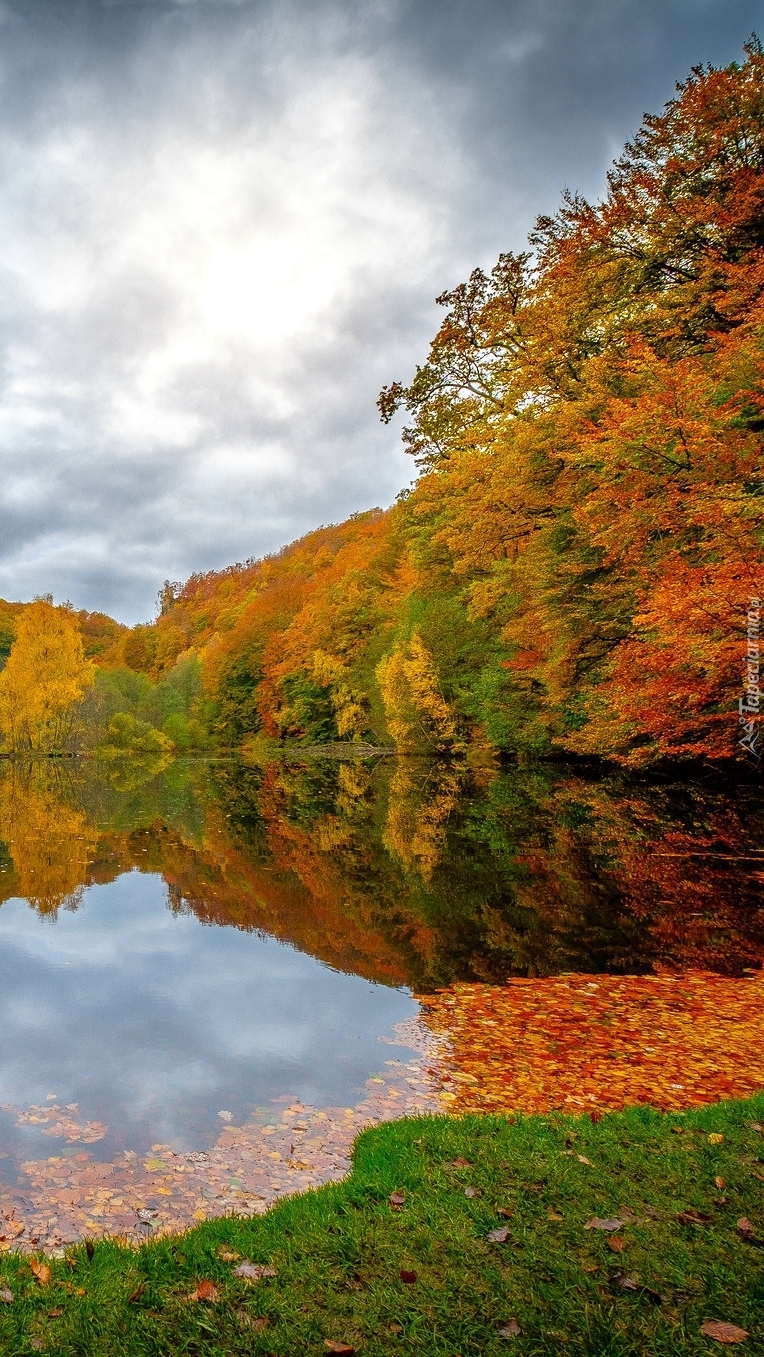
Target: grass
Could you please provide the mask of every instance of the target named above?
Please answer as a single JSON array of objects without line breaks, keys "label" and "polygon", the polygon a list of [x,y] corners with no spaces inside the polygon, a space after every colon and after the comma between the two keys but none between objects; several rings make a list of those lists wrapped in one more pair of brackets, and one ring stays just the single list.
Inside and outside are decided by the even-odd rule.
[{"label": "grass", "polygon": [[[116,1357],[153,1355],[325,1354],[332,1343],[344,1344],[367,1357],[384,1354],[460,1357],[499,1354],[611,1357],[717,1353],[725,1349],[700,1332],[704,1319],[727,1320],[750,1331],[738,1352],[764,1355],[764,1136],[752,1123],[764,1123],[764,1095],[754,1099],[665,1116],[641,1107],[593,1121],[554,1114],[509,1120],[500,1116],[408,1119],[367,1131],[357,1141],[353,1172],[344,1182],[286,1200],[258,1219],[230,1217],[204,1223],[181,1237],[156,1239],[133,1251],[112,1241],[96,1241],[91,1260],[81,1245],[51,1264],[51,1281],[40,1286],[25,1256],[7,1253],[0,1260],[0,1282],[14,1297],[0,1306],[0,1352],[7,1357],[43,1351],[66,1357]],[[636,1214],[616,1232],[625,1247],[615,1252],[605,1231],[584,1228],[590,1217],[624,1217],[623,1207]],[[235,1277],[233,1255],[273,1267],[276,1276],[252,1282]],[[218,1294],[211,1302],[189,1299],[201,1281],[211,1281]],[[741,1216],[751,1219],[754,1237],[746,1239],[736,1225]],[[506,1225],[506,1241],[491,1242],[488,1233]],[[388,1200],[394,1192],[405,1198],[397,1210]],[[677,1217],[695,1211],[700,1223]]]}]

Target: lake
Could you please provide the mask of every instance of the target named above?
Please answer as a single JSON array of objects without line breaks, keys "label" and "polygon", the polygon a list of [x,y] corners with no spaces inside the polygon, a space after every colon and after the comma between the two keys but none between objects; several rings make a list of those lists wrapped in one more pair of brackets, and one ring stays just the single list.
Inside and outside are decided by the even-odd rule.
[{"label": "lake", "polygon": [[51,1176],[72,1195],[67,1166],[93,1175],[96,1165],[207,1154],[245,1123],[292,1139],[286,1160],[295,1160],[294,1141],[324,1109],[367,1109],[369,1096],[388,1090],[393,1111],[429,1107],[426,1072],[416,1046],[416,998],[460,980],[493,982],[566,973],[659,974],[691,969],[741,977],[759,965],[764,953],[762,811],[757,787],[663,782],[549,766],[507,770],[394,760],[371,762],[324,760],[246,767],[234,761],[118,762],[55,761],[0,766],[0,1178],[10,1193]]}]

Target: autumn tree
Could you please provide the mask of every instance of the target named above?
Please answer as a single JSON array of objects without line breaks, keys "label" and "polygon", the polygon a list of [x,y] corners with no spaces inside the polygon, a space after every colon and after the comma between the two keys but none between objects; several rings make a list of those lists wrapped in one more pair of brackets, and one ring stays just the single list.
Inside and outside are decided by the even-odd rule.
[{"label": "autumn tree", "polygon": [[82,640],[77,617],[68,607],[55,607],[45,600],[36,600],[18,615],[15,640],[5,667],[0,675],[0,730],[5,748],[12,752],[50,753],[63,747],[74,731],[76,709],[93,677],[92,667],[84,658]]}]

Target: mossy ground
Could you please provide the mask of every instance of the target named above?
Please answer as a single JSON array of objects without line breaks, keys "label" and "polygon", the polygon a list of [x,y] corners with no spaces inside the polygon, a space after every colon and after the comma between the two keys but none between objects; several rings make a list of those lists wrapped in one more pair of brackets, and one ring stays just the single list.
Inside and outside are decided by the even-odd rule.
[{"label": "mossy ground", "polygon": [[[641,1107],[593,1121],[554,1115],[509,1119],[500,1116],[408,1119],[365,1132],[357,1142],[353,1171],[346,1181],[285,1200],[261,1218],[221,1218],[180,1236],[154,1239],[138,1250],[99,1240],[90,1259],[82,1246],[51,1262],[51,1280],[42,1287],[25,1257],[8,1253],[0,1264],[0,1284],[14,1296],[0,1305],[0,1352],[11,1357],[42,1351],[68,1357],[120,1357],[145,1355],[325,1354],[330,1343],[346,1344],[361,1354],[418,1354],[445,1357],[515,1353],[525,1357],[566,1353],[598,1357],[719,1353],[721,1345],[700,1333],[704,1319],[726,1320],[750,1331],[738,1352],[764,1355],[764,1219],[764,1096],[665,1116]],[[274,1268],[275,1276],[252,1282],[236,1277],[234,1255]],[[590,1217],[628,1217],[615,1235],[585,1227]],[[218,1294],[211,1302],[189,1299],[201,1281],[212,1282]],[[505,1225],[507,1240],[493,1243],[487,1235]],[[398,1210],[388,1201],[393,1192],[404,1195]],[[737,1228],[741,1217],[751,1221],[752,1233]]]}]

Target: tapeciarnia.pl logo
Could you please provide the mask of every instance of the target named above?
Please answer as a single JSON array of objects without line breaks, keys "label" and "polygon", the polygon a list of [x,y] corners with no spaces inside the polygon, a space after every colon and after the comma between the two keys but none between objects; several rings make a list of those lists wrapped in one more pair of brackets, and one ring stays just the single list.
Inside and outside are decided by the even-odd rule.
[{"label": "tapeciarnia.pl logo", "polygon": [[744,695],[739,701],[739,723],[743,728],[743,736],[738,742],[744,753],[752,758],[758,763],[761,757],[756,747],[759,734],[758,725],[761,709],[760,641],[761,623],[761,601],[757,598],[750,598],[747,613],[745,670],[743,675]]}]

